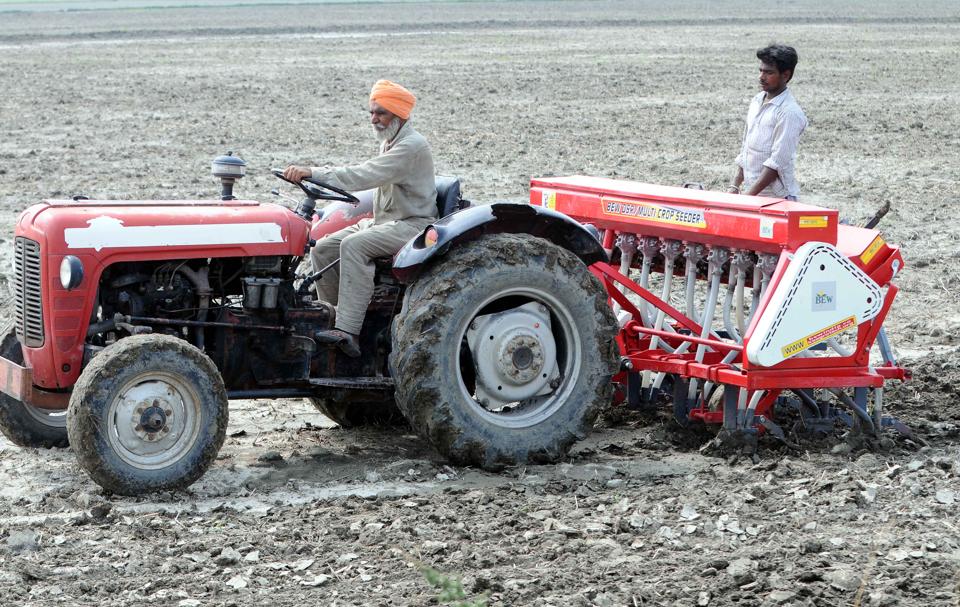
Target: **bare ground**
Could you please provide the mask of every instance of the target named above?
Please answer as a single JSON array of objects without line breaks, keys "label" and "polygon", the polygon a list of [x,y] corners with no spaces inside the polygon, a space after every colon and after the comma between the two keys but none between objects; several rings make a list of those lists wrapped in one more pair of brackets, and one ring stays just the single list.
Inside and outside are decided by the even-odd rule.
[{"label": "bare ground", "polygon": [[758,460],[727,460],[698,454],[704,435],[675,429],[664,415],[621,415],[576,447],[565,464],[514,469],[497,475],[448,467],[418,438],[401,432],[333,429],[303,401],[245,401],[233,406],[228,441],[213,469],[187,492],[139,499],[104,496],[76,465],[69,450],[23,450],[0,439],[0,605],[431,605],[438,599],[419,570],[425,564],[461,580],[470,598],[486,594],[490,605],[960,605],[960,415],[957,411],[960,231],[953,208],[960,196],[960,85],[954,74],[960,51],[960,9],[946,0],[907,7],[894,1],[825,3],[809,0],[790,3],[545,2],[262,6],[0,14],[0,222],[8,239],[18,212],[37,200],[79,193],[124,199],[211,198],[218,188],[208,173],[210,159],[230,148],[247,160],[250,171],[237,190],[264,201],[275,184],[266,169],[293,161],[341,163],[359,160],[374,152],[363,109],[365,93],[380,76],[404,82],[420,95],[415,124],[431,140],[440,172],[462,176],[468,197],[480,202],[524,199],[529,176],[583,173],[669,184],[697,180],[717,189],[728,181],[747,103],[755,88],[753,50],[776,38],[796,45],[802,57],[793,89],[812,122],[801,144],[799,171],[806,201],[832,206],[855,221],[889,200],[894,208],[881,225],[888,240],[901,244],[908,260],[888,330],[916,379],[888,391],[887,407],[917,431],[916,441],[897,439],[869,452],[855,441],[804,442],[799,452],[764,443]]}]

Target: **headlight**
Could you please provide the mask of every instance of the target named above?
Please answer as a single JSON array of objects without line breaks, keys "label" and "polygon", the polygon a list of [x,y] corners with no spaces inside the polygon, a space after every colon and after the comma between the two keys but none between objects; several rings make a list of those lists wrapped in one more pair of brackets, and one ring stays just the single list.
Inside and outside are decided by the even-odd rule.
[{"label": "headlight", "polygon": [[64,289],[70,290],[76,288],[82,282],[83,276],[83,269],[82,262],[76,257],[71,255],[63,258],[60,268],[60,282]]},{"label": "headlight", "polygon": [[426,230],[424,234],[424,247],[427,248],[434,246],[438,242],[439,238],[439,234],[435,227],[429,226]]}]

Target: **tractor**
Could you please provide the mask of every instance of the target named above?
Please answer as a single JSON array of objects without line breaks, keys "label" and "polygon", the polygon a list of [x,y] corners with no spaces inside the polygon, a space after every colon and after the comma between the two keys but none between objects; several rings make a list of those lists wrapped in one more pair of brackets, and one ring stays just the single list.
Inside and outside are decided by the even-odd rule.
[{"label": "tractor", "polygon": [[15,236],[14,309],[0,348],[0,428],[13,443],[28,447],[71,447],[89,477],[109,492],[132,495],[186,487],[205,474],[225,440],[230,399],[310,398],[320,411],[343,426],[404,419],[452,463],[495,469],[526,462],[553,462],[563,457],[572,443],[586,435],[601,408],[610,403],[619,364],[615,318],[602,285],[587,267],[608,257],[594,231],[556,211],[519,202],[474,206],[461,199],[459,179],[437,178],[439,218],[391,259],[377,260],[376,286],[360,335],[362,357],[351,358],[315,338],[316,332],[333,327],[335,307],[316,299],[309,288],[325,268],[302,269],[301,263],[317,239],[363,217],[370,211],[371,192],[350,193],[311,179],[297,184],[305,196],[294,207],[235,198],[234,185],[245,173],[245,162],[230,154],[215,159],[211,172],[222,182],[221,199],[180,201],[45,200],[26,209],[18,219]]}]

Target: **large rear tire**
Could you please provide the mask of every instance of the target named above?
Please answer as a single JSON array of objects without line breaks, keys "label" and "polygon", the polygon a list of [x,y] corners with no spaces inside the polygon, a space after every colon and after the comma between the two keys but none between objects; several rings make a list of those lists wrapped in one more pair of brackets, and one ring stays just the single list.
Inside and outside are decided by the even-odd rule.
[{"label": "large rear tire", "polygon": [[600,283],[574,254],[547,241],[526,235],[496,234],[460,246],[427,271],[406,292],[402,312],[394,321],[390,368],[396,382],[396,402],[413,427],[453,463],[495,469],[527,462],[552,463],[563,457],[573,442],[586,436],[600,410],[610,404],[618,356],[615,335],[616,323]]},{"label": "large rear tire", "polygon": [[185,341],[167,335],[143,335],[124,338],[100,352],[82,372],[73,390],[67,416],[67,428],[71,443],[81,465],[98,484],[111,493],[137,495],[154,491],[181,489],[196,481],[211,465],[224,441],[228,422],[228,401],[223,381],[214,363],[198,349]]},{"label": "large rear tire", "polygon": [[[20,447],[37,448],[67,447],[69,443],[67,431],[65,411],[50,410],[37,408],[0,392],[0,431],[12,442]],[[8,326],[3,332],[0,344],[0,355],[13,362],[22,365],[24,360],[21,345],[17,337],[13,326]]]}]

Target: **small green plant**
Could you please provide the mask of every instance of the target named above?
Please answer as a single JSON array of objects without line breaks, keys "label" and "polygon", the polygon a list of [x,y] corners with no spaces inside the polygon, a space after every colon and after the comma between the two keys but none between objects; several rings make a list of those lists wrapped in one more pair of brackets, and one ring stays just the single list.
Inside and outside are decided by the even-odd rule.
[{"label": "small green plant", "polygon": [[421,566],[420,570],[427,582],[439,591],[437,598],[440,603],[457,607],[487,607],[487,598],[485,594],[474,600],[468,601],[461,581],[455,577],[445,574],[426,566]]}]

